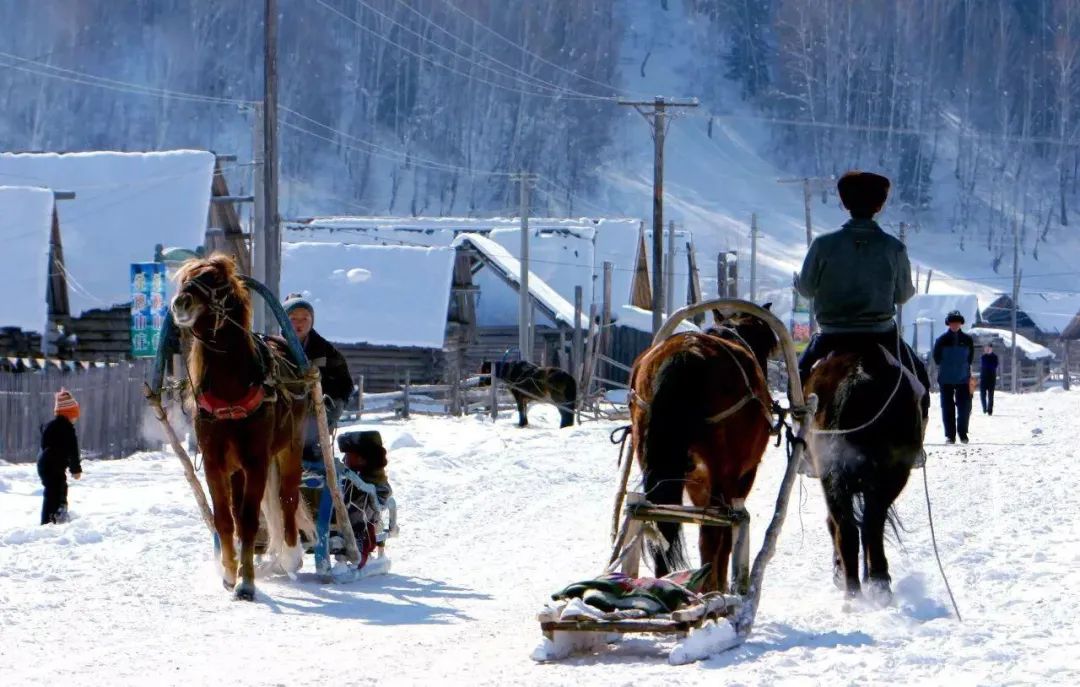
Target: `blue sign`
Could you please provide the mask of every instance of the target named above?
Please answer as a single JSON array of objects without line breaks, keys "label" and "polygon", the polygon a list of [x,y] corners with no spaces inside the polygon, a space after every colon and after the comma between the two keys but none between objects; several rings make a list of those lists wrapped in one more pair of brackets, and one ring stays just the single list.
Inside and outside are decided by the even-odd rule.
[{"label": "blue sign", "polygon": [[166,265],[160,262],[131,263],[131,291],[132,295],[131,314],[131,353],[133,357],[154,357],[157,351],[161,334],[168,311],[168,303],[166,299]]}]

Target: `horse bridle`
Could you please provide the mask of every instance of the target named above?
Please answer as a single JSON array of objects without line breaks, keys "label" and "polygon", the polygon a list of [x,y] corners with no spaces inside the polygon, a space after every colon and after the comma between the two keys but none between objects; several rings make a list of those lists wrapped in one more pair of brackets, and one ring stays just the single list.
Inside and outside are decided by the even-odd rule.
[{"label": "horse bridle", "polygon": [[[216,341],[216,335],[226,321],[230,320],[226,303],[232,296],[229,281],[217,286],[209,286],[200,281],[202,274],[187,281],[181,290],[182,292],[190,286],[199,290],[205,297],[207,302],[206,306],[214,318],[214,324],[211,329],[210,341]],[[217,352],[224,352],[210,346],[206,340],[196,334],[194,329],[191,329],[192,335],[211,350]],[[224,291],[224,295],[219,294]]]}]

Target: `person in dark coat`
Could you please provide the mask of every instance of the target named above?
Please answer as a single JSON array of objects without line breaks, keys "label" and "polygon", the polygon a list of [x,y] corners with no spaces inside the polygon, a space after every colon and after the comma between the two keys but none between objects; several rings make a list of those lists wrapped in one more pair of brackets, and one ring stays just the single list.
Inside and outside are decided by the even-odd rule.
[{"label": "person in dark coat", "polygon": [[805,382],[814,364],[834,350],[876,348],[877,343],[899,358],[900,362],[915,374],[924,388],[921,404],[924,422],[928,418],[930,402],[929,376],[923,363],[899,335],[895,321],[896,307],[908,301],[915,293],[906,247],[900,240],[884,232],[872,218],[883,209],[891,184],[886,177],[872,173],[851,171],[844,174],[837,183],[840,199],[852,217],[840,230],[817,237],[811,245],[794,285],[801,295],[812,300],[816,319],[820,328],[803,353],[799,362],[800,377]]},{"label": "person in dark coat", "polygon": [[974,356],[974,340],[960,329],[966,320],[959,311],[953,311],[945,318],[948,329],[936,340],[933,350],[933,358],[938,368],[937,377],[941,394],[941,403],[943,420],[947,443],[954,444],[958,434],[961,442],[965,444],[969,441],[968,432],[972,398],[969,384]]},{"label": "person in dark coat", "polygon": [[994,394],[996,387],[996,382],[999,360],[991,344],[987,344],[980,359],[980,397],[983,413],[989,415],[993,415]]},{"label": "person in dark coat", "polygon": [[70,392],[62,388],[55,396],[54,411],[55,417],[41,428],[41,446],[37,461],[37,470],[43,486],[43,502],[41,516],[41,525],[65,522],[67,513],[67,500],[68,486],[65,474],[69,471],[77,481],[82,475],[78,443],[74,425],[80,414],[80,407]]},{"label": "person in dark coat", "polygon": [[[354,388],[347,362],[340,352],[314,329],[315,313],[313,305],[297,292],[286,296],[283,306],[311,364],[319,368],[329,428],[332,433]],[[305,435],[304,460],[321,459],[317,429],[314,415],[308,419]]]}]

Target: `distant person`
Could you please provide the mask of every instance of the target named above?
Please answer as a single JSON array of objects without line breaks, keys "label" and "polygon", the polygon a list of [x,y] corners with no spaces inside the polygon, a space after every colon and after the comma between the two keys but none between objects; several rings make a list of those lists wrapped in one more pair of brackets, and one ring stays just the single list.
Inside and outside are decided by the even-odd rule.
[{"label": "distant person", "polygon": [[994,397],[999,360],[998,356],[994,353],[992,344],[986,344],[980,360],[980,397],[983,413],[989,415],[993,415]]},{"label": "distant person", "polygon": [[66,473],[70,471],[75,480],[80,479],[82,474],[77,436],[74,425],[80,415],[80,406],[69,391],[63,388],[55,394],[54,409],[55,417],[41,428],[41,446],[37,461],[37,470],[43,486],[43,502],[41,516],[41,525],[66,522],[68,507],[67,497],[68,491]]},{"label": "distant person", "polygon": [[935,342],[933,350],[933,358],[938,368],[938,381],[941,394],[941,402],[943,421],[947,443],[954,444],[958,435],[962,443],[967,444],[969,440],[968,433],[972,398],[969,383],[974,355],[974,340],[960,328],[966,322],[960,311],[952,311],[947,316],[945,321],[948,328]]},{"label": "distant person", "polygon": [[837,183],[839,197],[852,217],[840,230],[817,237],[811,245],[795,283],[798,293],[812,300],[815,316],[821,331],[813,337],[799,360],[800,379],[805,383],[814,364],[834,350],[876,348],[877,343],[900,358],[900,362],[915,374],[924,388],[921,404],[924,424],[928,417],[930,402],[929,376],[923,363],[898,334],[895,318],[896,306],[907,302],[915,293],[909,260],[904,243],[884,232],[873,219],[882,209],[888,197],[890,182],[886,177],[868,172],[851,171],[844,174]]},{"label": "distant person", "polygon": [[[336,348],[314,330],[315,313],[313,305],[297,292],[287,296],[283,304],[284,309],[311,365],[319,367],[329,429],[333,432],[354,386],[346,360]],[[304,460],[321,460],[318,432],[314,416],[308,418],[305,437]]]}]

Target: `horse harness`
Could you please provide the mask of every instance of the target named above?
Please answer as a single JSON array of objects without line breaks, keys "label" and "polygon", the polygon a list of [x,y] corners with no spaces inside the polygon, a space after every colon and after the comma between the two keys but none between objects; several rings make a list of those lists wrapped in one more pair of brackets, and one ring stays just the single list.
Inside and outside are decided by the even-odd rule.
[{"label": "horse harness", "polygon": [[294,399],[305,398],[306,388],[298,392],[291,389],[297,383],[281,379],[281,364],[290,364],[274,353],[265,336],[253,335],[253,340],[259,365],[259,377],[261,381],[251,385],[247,394],[237,401],[226,401],[217,397],[207,390],[196,394],[196,401],[201,415],[208,420],[243,420],[255,414],[264,403],[276,401],[280,392]]}]

